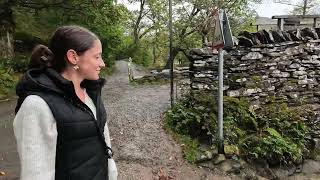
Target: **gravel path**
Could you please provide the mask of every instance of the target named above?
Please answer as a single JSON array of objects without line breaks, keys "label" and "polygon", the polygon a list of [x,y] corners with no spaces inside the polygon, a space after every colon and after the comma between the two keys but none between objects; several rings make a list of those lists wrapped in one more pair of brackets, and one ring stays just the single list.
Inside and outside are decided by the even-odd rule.
[{"label": "gravel path", "polygon": [[[115,154],[115,158],[118,168],[120,180],[146,180],[159,179],[159,175],[164,174],[169,179],[193,180],[202,179],[230,179],[230,177],[224,178],[220,176],[215,176],[206,170],[198,168],[188,164],[183,160],[180,146],[174,142],[170,136],[166,134],[162,127],[163,112],[170,106],[170,90],[169,85],[149,85],[137,86],[129,85],[127,70],[127,63],[124,61],[116,61],[116,71],[112,76],[107,79],[106,85],[103,91],[103,95],[108,114],[109,127],[112,140],[112,144]],[[141,75],[140,71],[133,71],[134,76]]]}]

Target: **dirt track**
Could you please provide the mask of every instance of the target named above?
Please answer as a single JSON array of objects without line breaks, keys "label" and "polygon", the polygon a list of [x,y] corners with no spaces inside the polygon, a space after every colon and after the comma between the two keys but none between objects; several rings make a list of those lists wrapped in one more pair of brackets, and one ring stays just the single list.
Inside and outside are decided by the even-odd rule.
[{"label": "dirt track", "polygon": [[17,152],[15,140],[14,138],[12,124],[14,116],[15,99],[11,99],[10,101],[2,102],[0,104],[0,172],[4,172],[5,174],[4,176],[0,176],[0,180],[13,180],[18,179],[18,175],[20,170],[19,165],[18,153]]}]

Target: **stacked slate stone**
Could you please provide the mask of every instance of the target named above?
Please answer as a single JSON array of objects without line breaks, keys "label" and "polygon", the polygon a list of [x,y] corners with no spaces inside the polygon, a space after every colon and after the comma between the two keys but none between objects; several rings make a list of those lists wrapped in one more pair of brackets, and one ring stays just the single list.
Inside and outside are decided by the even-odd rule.
[{"label": "stacked slate stone", "polygon": [[188,55],[188,57],[191,63],[190,64],[190,76],[191,88],[194,89],[207,89],[209,90],[215,88],[214,83],[217,79],[217,75],[218,75],[216,70],[218,65],[218,59],[217,54],[214,54],[211,48],[204,48],[200,49],[191,49]]},{"label": "stacked slate stone", "polygon": [[[292,105],[311,104],[316,104],[320,102],[320,93],[319,89],[320,75],[320,29],[305,28],[305,29],[287,32],[275,31],[268,32],[264,31],[253,33],[243,32],[239,38],[239,46],[226,53],[224,57],[224,83],[225,95],[236,97],[248,97],[253,105],[258,106],[263,104],[272,97]],[[191,60],[190,69],[190,80],[192,89],[202,89],[217,90],[218,68],[218,56],[212,52],[211,48],[203,48],[201,49],[192,49],[189,54],[189,59]]]},{"label": "stacked slate stone", "polygon": [[305,28],[301,30],[299,29],[287,31],[273,30],[268,31],[264,30],[261,30],[255,33],[250,33],[246,31],[239,33],[238,42],[239,40],[239,46],[249,47],[260,46],[271,45],[272,44],[282,43],[296,41],[300,41],[315,40],[319,39],[320,35],[320,28]]}]

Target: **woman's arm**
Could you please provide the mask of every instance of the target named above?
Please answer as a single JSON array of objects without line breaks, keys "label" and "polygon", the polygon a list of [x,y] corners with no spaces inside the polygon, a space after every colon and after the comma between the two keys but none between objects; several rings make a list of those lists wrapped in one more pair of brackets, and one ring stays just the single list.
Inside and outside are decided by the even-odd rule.
[{"label": "woman's arm", "polygon": [[[108,172],[109,180],[117,180],[117,178],[118,174],[116,165],[114,159],[110,158],[112,159],[108,159]],[[104,134],[106,143],[111,149],[111,142],[108,126],[107,122],[106,122],[104,130]]]},{"label": "woman's arm", "polygon": [[20,180],[55,180],[55,161],[56,151],[57,133],[56,122],[50,109],[46,102],[40,97],[35,95],[30,95],[25,99],[16,115],[13,123],[14,129],[14,133],[16,138],[19,156],[21,165],[21,169]]}]

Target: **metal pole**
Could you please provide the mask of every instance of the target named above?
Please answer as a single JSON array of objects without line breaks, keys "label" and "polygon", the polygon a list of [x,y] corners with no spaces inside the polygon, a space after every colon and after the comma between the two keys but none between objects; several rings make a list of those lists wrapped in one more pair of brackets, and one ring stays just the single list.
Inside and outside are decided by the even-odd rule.
[{"label": "metal pole", "polygon": [[219,82],[218,93],[218,130],[219,136],[218,153],[220,154],[224,154],[224,146],[223,129],[223,50],[221,47],[219,50],[219,56],[218,77]]},{"label": "metal pole", "polygon": [[173,67],[172,50],[172,38],[173,34],[172,29],[172,0],[169,0],[169,23],[170,39],[170,46],[169,44],[170,51],[169,49],[170,53],[169,57],[170,65],[170,94],[171,104],[171,108],[173,107],[174,103],[174,95],[173,74]]}]

